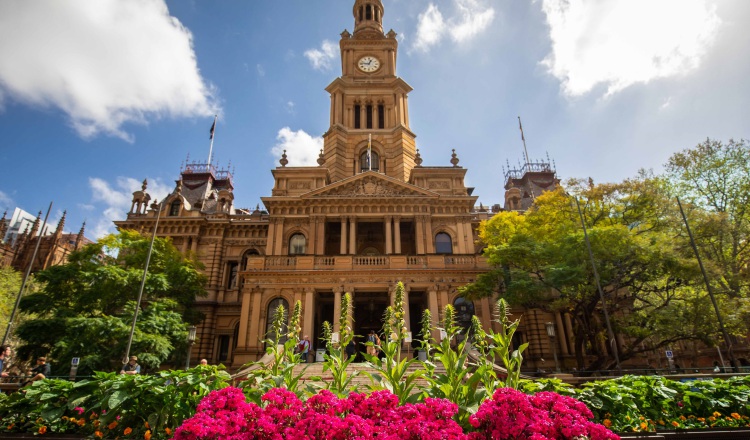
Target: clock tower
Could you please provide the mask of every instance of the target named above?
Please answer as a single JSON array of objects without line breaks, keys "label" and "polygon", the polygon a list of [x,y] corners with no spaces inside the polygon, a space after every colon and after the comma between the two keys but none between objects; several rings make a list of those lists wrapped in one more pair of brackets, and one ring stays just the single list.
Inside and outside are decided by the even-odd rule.
[{"label": "clock tower", "polygon": [[[408,181],[410,172],[415,165],[416,146],[415,134],[409,129],[408,94],[412,89],[405,81],[396,76],[396,67],[398,43],[394,30],[384,33],[382,23],[384,11],[382,0],[356,0],[353,7],[354,23],[354,33],[345,31],[341,33],[340,48],[342,74],[327,87],[331,100],[330,127],[324,135],[324,165],[329,169],[331,181],[335,182],[362,172],[372,170],[403,181]],[[368,156],[368,144],[372,150]]]}]

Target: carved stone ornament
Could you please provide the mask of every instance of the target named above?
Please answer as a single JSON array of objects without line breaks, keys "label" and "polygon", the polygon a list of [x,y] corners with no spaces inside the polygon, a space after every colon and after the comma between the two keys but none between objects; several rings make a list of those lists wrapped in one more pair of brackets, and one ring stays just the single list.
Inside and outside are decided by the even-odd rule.
[{"label": "carved stone ornament", "polygon": [[370,176],[320,194],[320,196],[355,197],[391,197],[421,195],[418,192],[407,189],[375,177]]}]

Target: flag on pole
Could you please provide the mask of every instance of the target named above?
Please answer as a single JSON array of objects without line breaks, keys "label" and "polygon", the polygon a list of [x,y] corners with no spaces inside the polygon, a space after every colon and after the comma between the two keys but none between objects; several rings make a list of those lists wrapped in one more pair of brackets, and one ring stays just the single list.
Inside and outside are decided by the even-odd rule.
[{"label": "flag on pole", "polygon": [[520,132],[521,130],[522,141],[525,142],[525,140],[522,126],[520,116],[518,118],[519,122],[519,126]]},{"label": "flag on pole", "polygon": [[210,140],[213,140],[214,136],[216,121],[217,117],[215,115],[215,118],[210,130]]}]

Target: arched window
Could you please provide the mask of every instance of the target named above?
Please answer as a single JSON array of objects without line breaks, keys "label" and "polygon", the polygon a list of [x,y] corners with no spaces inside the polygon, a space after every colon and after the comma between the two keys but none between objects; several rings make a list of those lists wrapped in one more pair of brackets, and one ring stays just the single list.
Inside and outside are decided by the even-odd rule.
[{"label": "arched window", "polygon": [[450,235],[446,233],[443,232],[436,234],[435,241],[436,254],[452,254],[452,241]]},{"label": "arched window", "polygon": [[289,241],[289,255],[304,255],[306,252],[306,239],[304,235],[300,233],[295,233],[297,234],[292,235]]},{"label": "arched window", "polygon": [[172,202],[171,201],[170,207],[169,216],[179,216],[180,212],[181,202],[180,200],[176,200]]},{"label": "arched window", "polygon": [[360,163],[361,173],[370,170],[375,171],[379,171],[379,156],[376,152],[371,150],[369,156],[367,148],[360,156]]},{"label": "arched window", "polygon": [[462,297],[457,297],[454,302],[456,324],[463,329],[462,330],[458,340],[460,340],[469,335],[471,327],[471,320],[475,313],[475,310],[473,302],[469,301]]},{"label": "arched window", "polygon": [[[239,270],[243,271],[247,270],[248,258],[250,256],[255,256],[260,255],[258,251],[254,249],[250,249],[245,252],[242,257],[241,262],[239,266]],[[240,283],[239,287],[242,288],[244,285],[244,278],[243,278]]]},{"label": "arched window", "polygon": [[289,307],[288,303],[284,298],[278,297],[270,302],[267,309],[266,320],[266,325],[265,340],[276,340],[276,335],[273,328],[273,323],[278,307],[281,306],[284,308],[284,312],[283,325],[281,331],[283,335],[279,335],[279,343],[282,344],[286,342],[287,325],[287,321],[289,314]]}]

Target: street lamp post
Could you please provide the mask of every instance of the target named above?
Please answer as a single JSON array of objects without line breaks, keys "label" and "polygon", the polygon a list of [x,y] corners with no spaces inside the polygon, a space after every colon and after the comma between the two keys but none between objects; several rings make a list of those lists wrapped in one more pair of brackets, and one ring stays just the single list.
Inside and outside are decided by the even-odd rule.
[{"label": "street lamp post", "polygon": [[195,325],[191,325],[188,329],[188,349],[186,361],[186,365],[185,369],[188,370],[190,367],[190,360],[192,348],[196,340],[196,333],[197,329]]},{"label": "street lamp post", "polygon": [[553,350],[553,354],[555,366],[555,372],[560,373],[561,371],[559,365],[557,354],[556,339],[556,335],[554,325],[552,322],[546,322],[546,329],[547,333],[550,338]]}]

